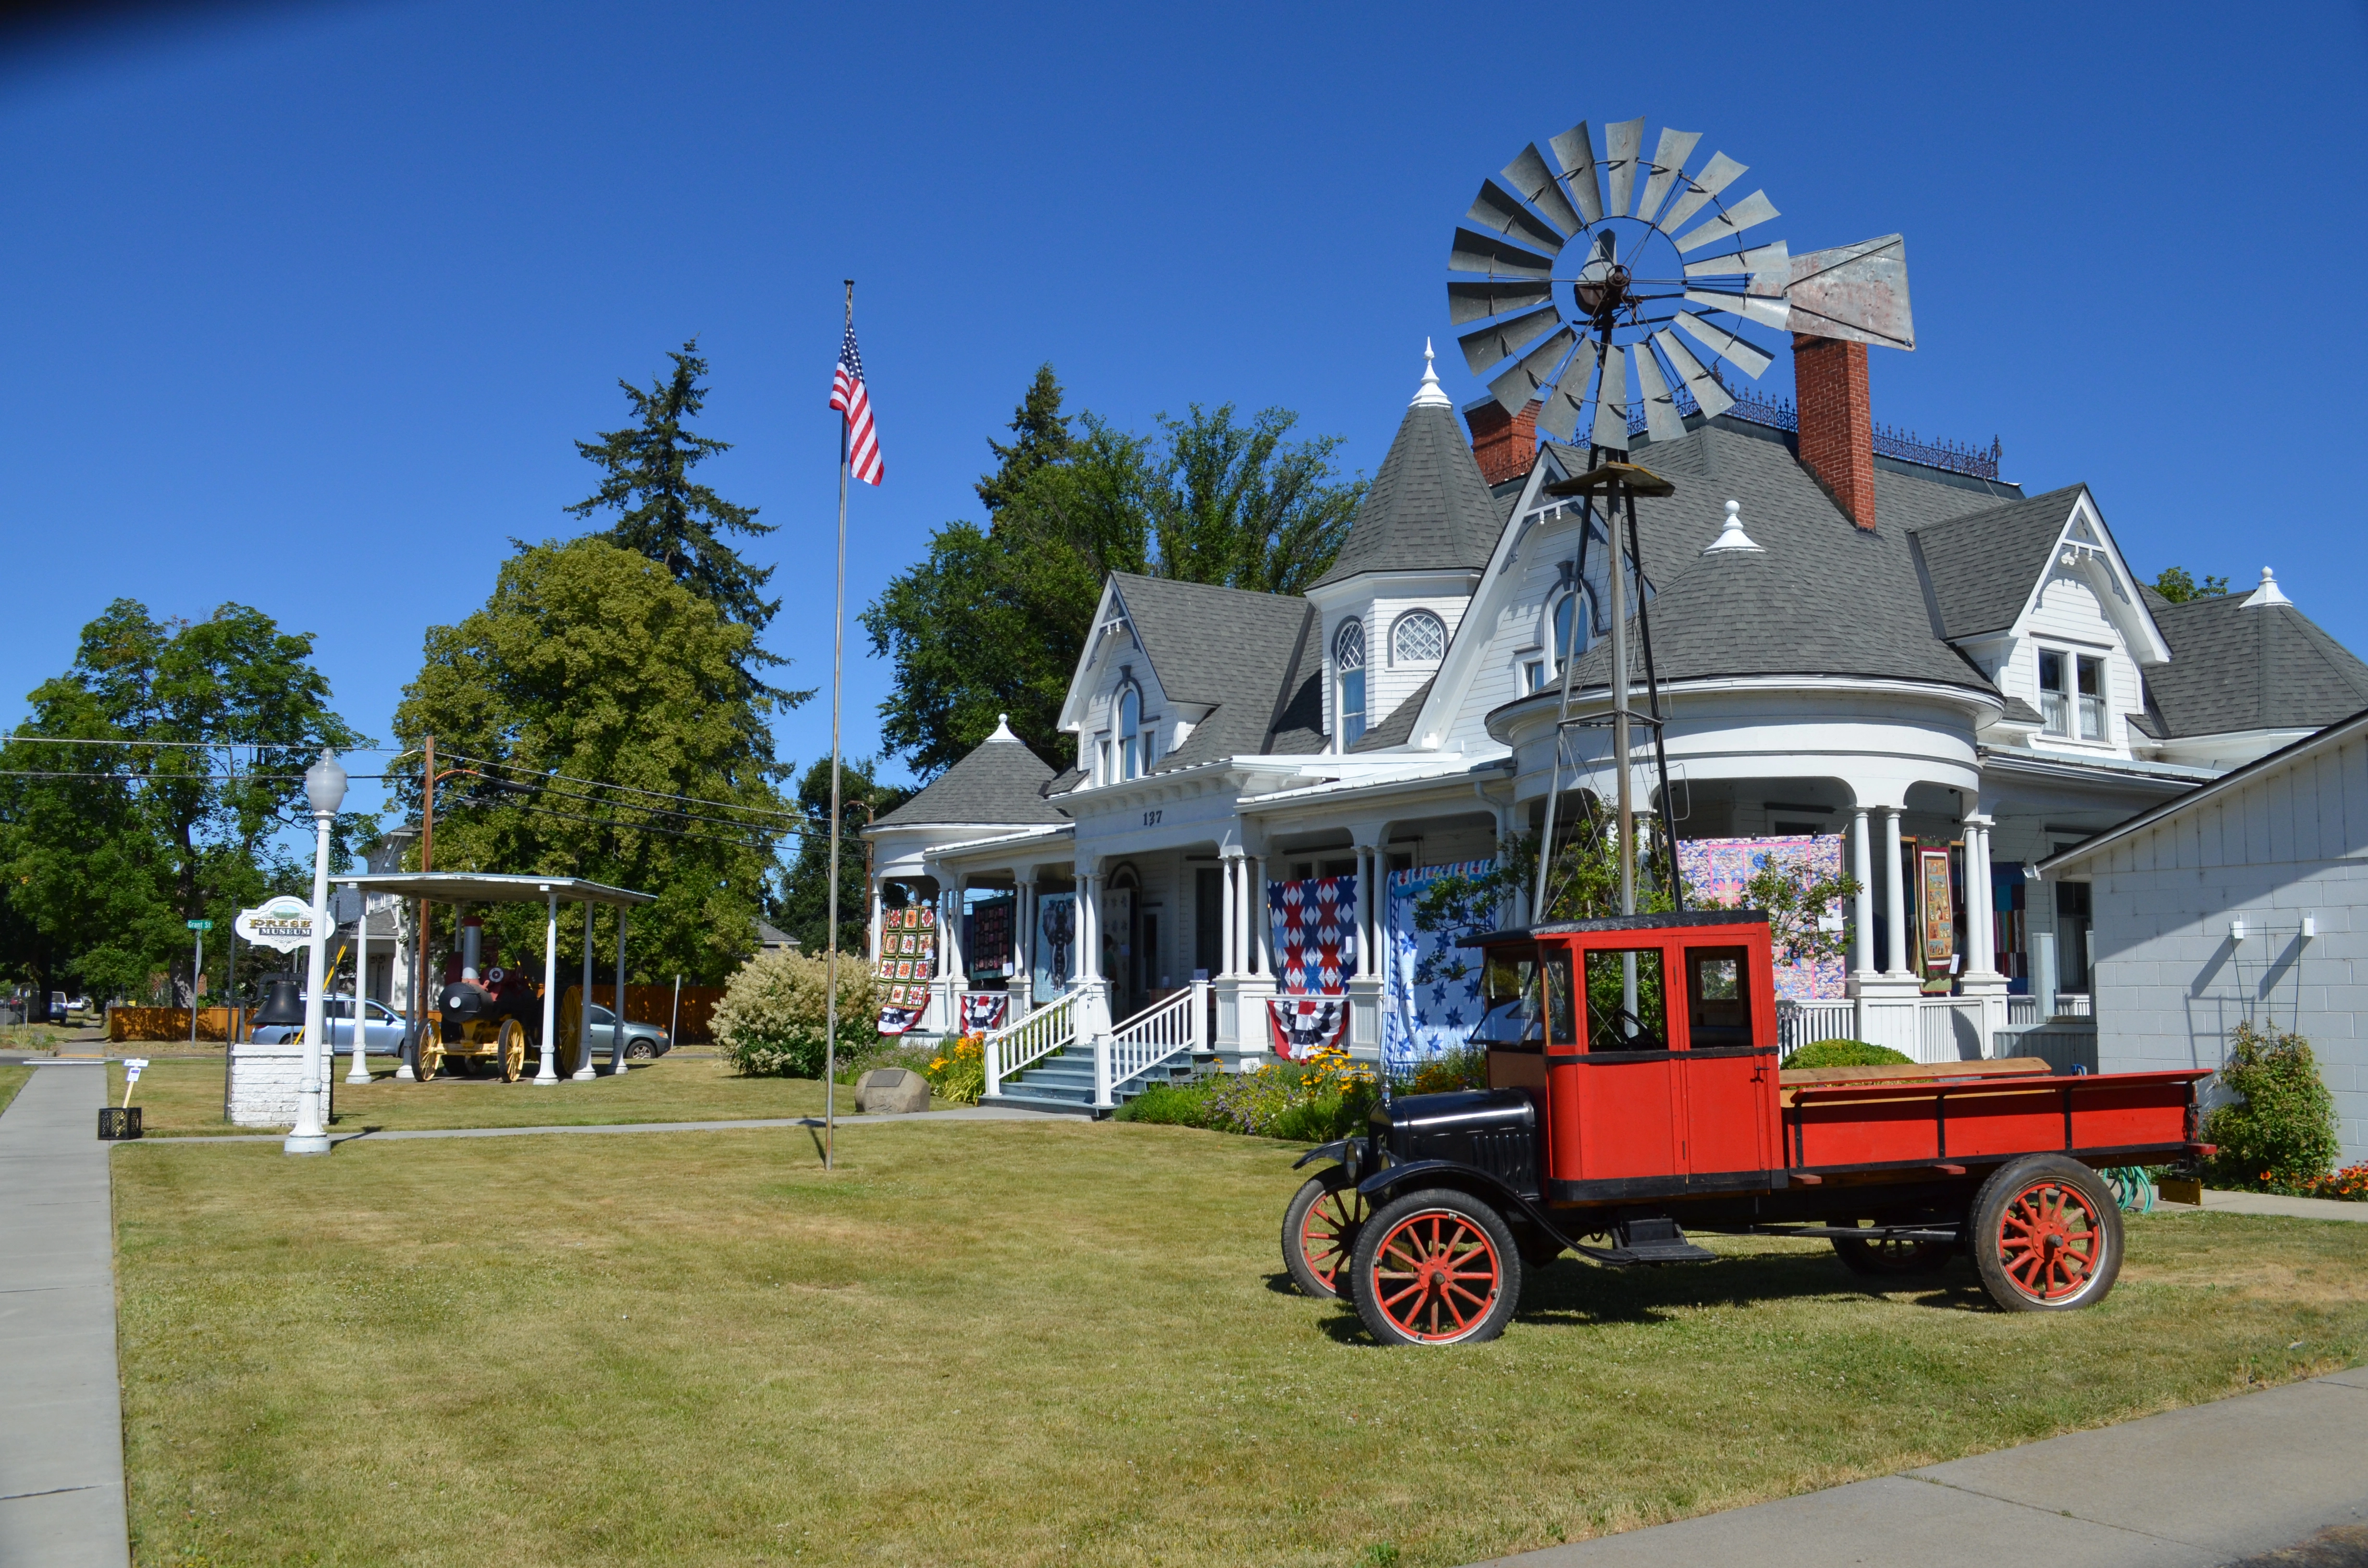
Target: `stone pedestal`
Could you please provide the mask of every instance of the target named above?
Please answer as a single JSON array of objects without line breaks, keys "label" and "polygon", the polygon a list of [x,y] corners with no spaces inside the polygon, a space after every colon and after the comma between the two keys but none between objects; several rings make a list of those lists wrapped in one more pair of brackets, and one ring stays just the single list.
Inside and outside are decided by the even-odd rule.
[{"label": "stone pedestal", "polygon": [[[307,1047],[298,1043],[242,1041],[230,1048],[227,1118],[233,1125],[260,1128],[293,1127],[298,1119],[298,1102],[303,1077]],[[324,1073],[323,1085],[324,1126],[333,1112],[334,1074]]]}]

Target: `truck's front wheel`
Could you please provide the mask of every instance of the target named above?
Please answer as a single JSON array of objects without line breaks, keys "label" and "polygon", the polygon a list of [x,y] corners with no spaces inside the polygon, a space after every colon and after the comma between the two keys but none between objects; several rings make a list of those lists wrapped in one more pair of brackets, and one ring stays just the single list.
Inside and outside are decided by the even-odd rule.
[{"label": "truck's front wheel", "polygon": [[1973,1206],[1970,1245],[1984,1289],[2003,1310],[2021,1312],[2066,1311],[2092,1304],[2112,1290],[2123,1255],[2123,1232],[2119,1210],[2101,1179],[2089,1167],[2061,1154],[2027,1155],[1998,1168],[1983,1184]]},{"label": "truck's front wheel", "polygon": [[1504,1219],[1486,1203],[1454,1189],[1427,1189],[1405,1195],[1384,1205],[1360,1226],[1350,1267],[1351,1294],[1362,1323],[1383,1344],[1454,1344],[1490,1340],[1500,1335],[1518,1305],[1524,1268],[1513,1236]]}]

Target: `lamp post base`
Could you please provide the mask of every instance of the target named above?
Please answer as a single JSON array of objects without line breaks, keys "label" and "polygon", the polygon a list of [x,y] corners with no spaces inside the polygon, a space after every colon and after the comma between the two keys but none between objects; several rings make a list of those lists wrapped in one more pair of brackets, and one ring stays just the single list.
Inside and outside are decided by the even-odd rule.
[{"label": "lamp post base", "polygon": [[350,1070],[343,1081],[349,1085],[365,1085],[373,1081],[373,1075],[366,1068]]},{"label": "lamp post base", "polygon": [[332,1141],[324,1134],[300,1135],[290,1134],[283,1143],[283,1153],[290,1154],[324,1154],[331,1152]]}]

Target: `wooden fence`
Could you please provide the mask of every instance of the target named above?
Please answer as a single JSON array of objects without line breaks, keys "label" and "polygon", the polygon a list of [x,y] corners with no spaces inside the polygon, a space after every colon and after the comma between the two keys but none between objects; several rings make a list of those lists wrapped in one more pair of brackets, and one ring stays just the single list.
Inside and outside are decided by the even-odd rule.
[{"label": "wooden fence", "polygon": [[[190,1037],[190,1011],[186,1007],[140,1007],[119,1006],[108,1009],[108,1037],[110,1042],[187,1042]],[[209,1007],[199,1011],[197,1039],[201,1042],[223,1043],[226,1040],[231,1010],[227,1007]]]}]

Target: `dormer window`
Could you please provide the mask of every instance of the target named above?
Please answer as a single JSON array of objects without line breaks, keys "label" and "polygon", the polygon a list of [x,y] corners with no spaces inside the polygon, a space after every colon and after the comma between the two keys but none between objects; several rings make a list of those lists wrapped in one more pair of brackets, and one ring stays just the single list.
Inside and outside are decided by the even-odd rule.
[{"label": "dormer window", "polygon": [[1118,739],[1121,780],[1132,780],[1140,776],[1140,766],[1143,761],[1141,741],[1141,699],[1139,690],[1131,685],[1121,690],[1119,704]]},{"label": "dormer window", "polygon": [[1437,615],[1428,610],[1417,609],[1400,615],[1393,626],[1392,649],[1394,662],[1399,665],[1436,664],[1443,655],[1448,637],[1443,623]]},{"label": "dormer window", "polygon": [[1366,729],[1365,672],[1365,643],[1361,622],[1352,619],[1342,625],[1335,636],[1334,659],[1336,669],[1339,744],[1344,748],[1361,738]]},{"label": "dormer window", "polygon": [[2078,738],[2090,742],[2108,739],[2105,663],[2102,657],[2042,648],[2038,654],[2044,733],[2072,739],[2077,720]]}]

